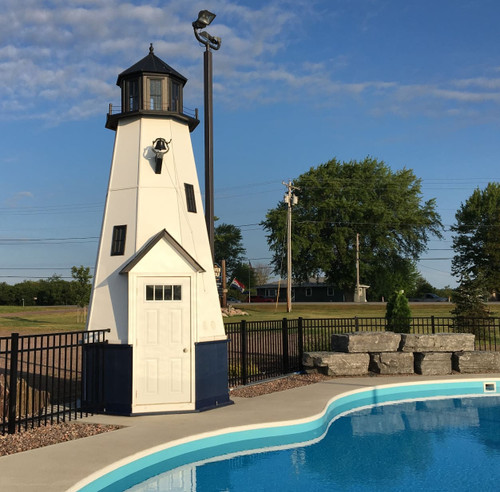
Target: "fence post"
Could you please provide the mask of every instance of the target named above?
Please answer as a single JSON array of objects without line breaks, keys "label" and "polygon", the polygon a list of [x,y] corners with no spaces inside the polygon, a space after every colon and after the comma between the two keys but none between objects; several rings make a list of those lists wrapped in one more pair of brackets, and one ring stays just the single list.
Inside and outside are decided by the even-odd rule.
[{"label": "fence post", "polygon": [[10,354],[11,358],[10,363],[9,397],[8,422],[8,434],[15,434],[17,407],[17,388],[18,366],[19,342],[19,333],[11,333],[11,347]]},{"label": "fence post", "polygon": [[432,334],[435,334],[435,319],[434,315],[431,315],[431,320]]},{"label": "fence post", "polygon": [[356,332],[359,331],[359,321],[358,316],[356,316],[354,317],[355,325],[355,330]]},{"label": "fence post", "polygon": [[282,323],[282,335],[283,357],[283,373],[286,374],[289,372],[289,367],[288,344],[288,329],[287,318],[283,318]]},{"label": "fence post", "polygon": [[303,363],[302,365],[304,349],[303,328],[303,318],[299,316],[298,321],[298,333],[297,331],[298,342],[299,365],[301,372],[303,369]]},{"label": "fence post", "polygon": [[241,357],[241,374],[242,384],[245,385],[247,384],[247,339],[246,332],[247,332],[246,325],[246,320],[242,320],[240,324],[240,335]]}]

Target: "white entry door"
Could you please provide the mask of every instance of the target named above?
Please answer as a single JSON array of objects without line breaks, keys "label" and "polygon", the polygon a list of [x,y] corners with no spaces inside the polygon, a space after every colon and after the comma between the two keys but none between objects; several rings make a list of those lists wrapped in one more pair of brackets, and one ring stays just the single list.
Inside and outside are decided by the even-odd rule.
[{"label": "white entry door", "polygon": [[191,324],[190,301],[190,277],[139,277],[137,285],[137,322],[135,346],[136,382],[136,403],[150,405],[176,403],[187,403],[191,401]]}]

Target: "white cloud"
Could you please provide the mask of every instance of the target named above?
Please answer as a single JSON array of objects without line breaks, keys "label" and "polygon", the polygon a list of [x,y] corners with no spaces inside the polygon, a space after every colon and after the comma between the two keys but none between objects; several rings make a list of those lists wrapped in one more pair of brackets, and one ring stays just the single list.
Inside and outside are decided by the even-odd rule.
[{"label": "white cloud", "polygon": [[21,191],[12,195],[5,200],[5,205],[10,208],[14,208],[17,207],[27,199],[32,199],[34,198],[34,194],[32,192],[28,191]]},{"label": "white cloud", "polygon": [[[193,35],[191,22],[205,5],[201,0],[187,6],[174,0],[129,1],[111,0],[45,0],[4,0],[4,14],[0,19],[0,117],[7,119],[33,118],[54,121],[87,117],[105,112],[109,102],[119,103],[119,92],[115,85],[117,74],[148,53],[149,42],[155,42],[155,53],[191,80],[185,94],[196,100],[185,101],[191,107],[202,103],[201,96],[202,47],[198,46]],[[214,56],[214,90],[220,103],[235,108],[250,104],[300,100],[307,96],[313,105],[336,105],[347,97],[363,102],[375,112],[411,113],[429,108],[436,114],[449,115],[460,113],[460,105],[500,104],[500,79],[480,74],[476,77],[433,84],[412,85],[393,80],[347,80],[338,78],[338,68],[352,63],[347,54],[339,54],[337,58],[321,61],[295,58],[294,50],[304,28],[300,14],[302,6],[308,6],[319,26],[322,13],[315,1],[297,0],[272,0],[259,6],[249,3],[244,5],[231,0],[214,0],[212,8],[219,15],[210,30],[212,34],[222,37],[222,47]]]}]

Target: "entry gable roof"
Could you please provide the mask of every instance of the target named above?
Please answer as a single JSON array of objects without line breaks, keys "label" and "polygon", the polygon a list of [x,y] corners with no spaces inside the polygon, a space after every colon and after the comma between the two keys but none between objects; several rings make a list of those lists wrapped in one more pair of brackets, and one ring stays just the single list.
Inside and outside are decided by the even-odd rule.
[{"label": "entry gable roof", "polygon": [[184,248],[184,247],[169,234],[166,229],[163,229],[141,248],[133,258],[124,266],[120,272],[120,274],[127,274],[148,254],[157,243],[163,239],[185,260],[198,272],[202,273],[206,271]]}]

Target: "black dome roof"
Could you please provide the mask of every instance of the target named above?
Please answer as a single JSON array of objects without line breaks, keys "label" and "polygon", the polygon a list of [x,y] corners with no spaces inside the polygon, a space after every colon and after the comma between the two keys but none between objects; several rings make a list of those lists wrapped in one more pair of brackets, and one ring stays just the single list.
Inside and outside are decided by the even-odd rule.
[{"label": "black dome roof", "polygon": [[120,86],[121,80],[131,75],[142,73],[154,73],[171,75],[179,79],[183,85],[187,82],[187,79],[154,54],[154,49],[151,43],[149,50],[149,54],[145,57],[126,70],[119,74],[117,81],[117,85]]}]

